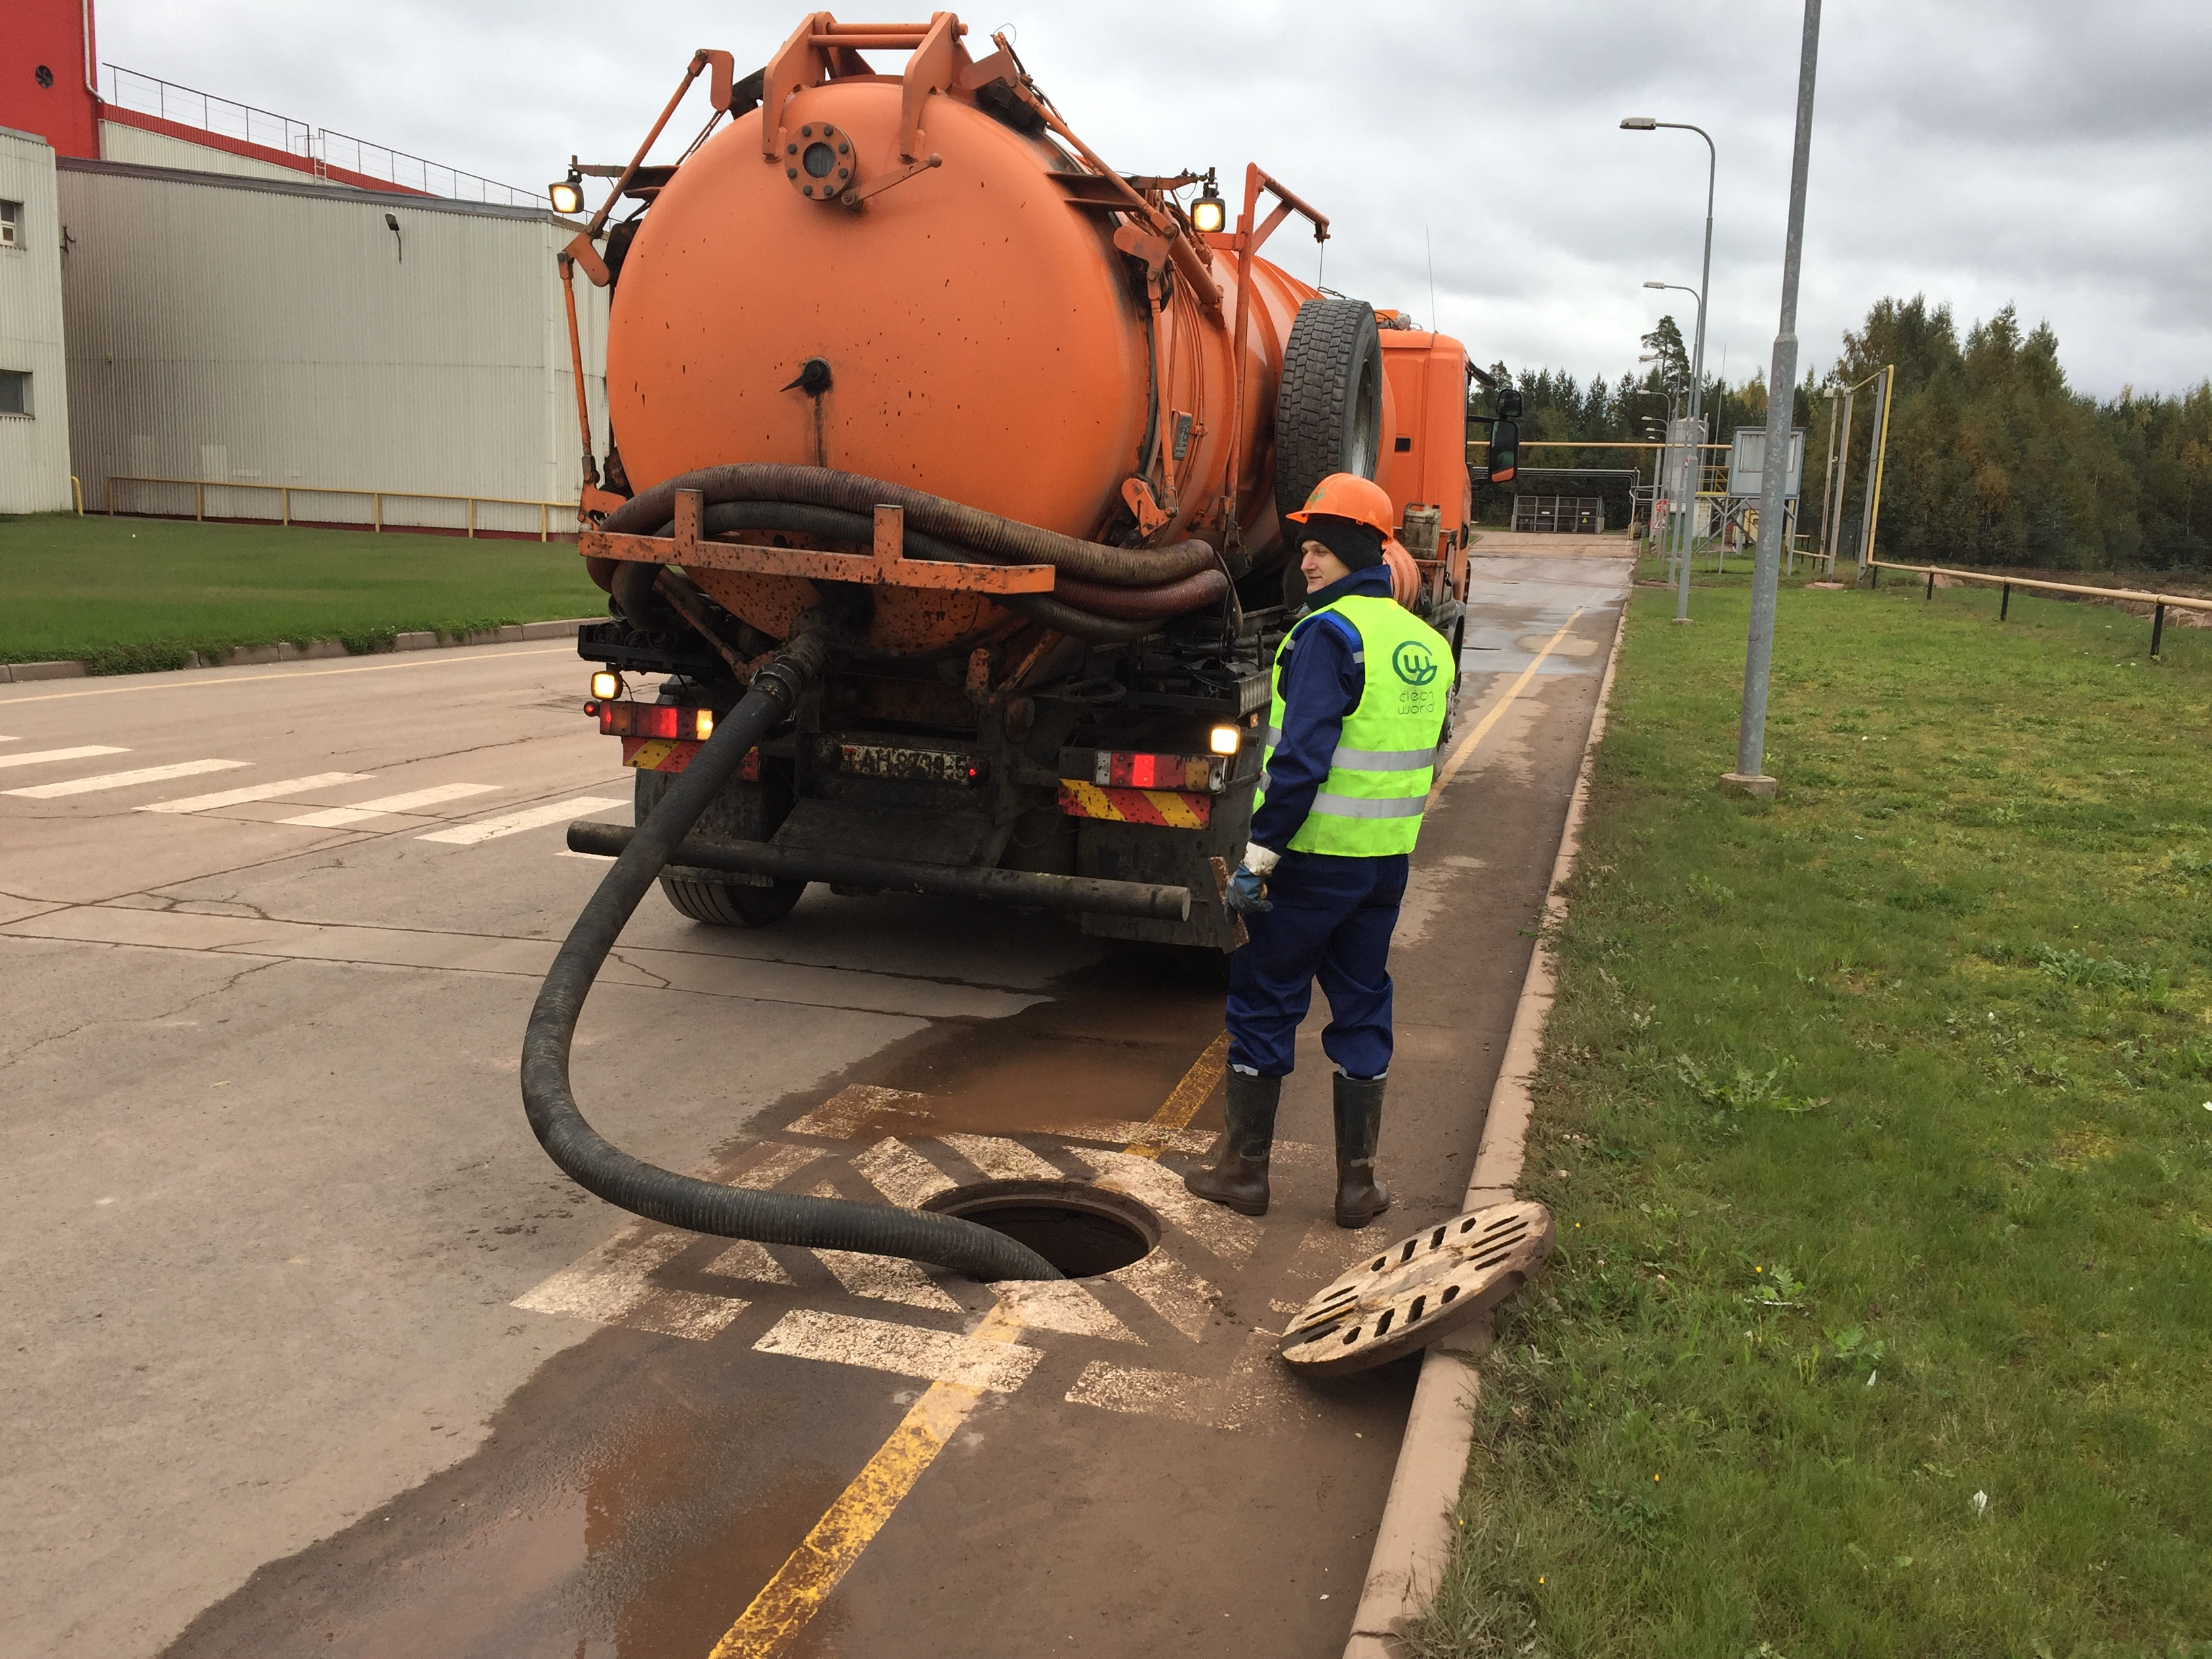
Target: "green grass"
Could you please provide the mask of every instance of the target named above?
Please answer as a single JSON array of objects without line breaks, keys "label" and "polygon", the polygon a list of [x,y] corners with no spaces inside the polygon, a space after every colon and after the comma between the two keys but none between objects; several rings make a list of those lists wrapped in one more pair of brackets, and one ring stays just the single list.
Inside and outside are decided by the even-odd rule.
[{"label": "green grass", "polygon": [[429,630],[457,635],[488,626],[599,614],[605,598],[586,577],[573,544],[52,515],[0,520],[0,662],[83,659],[99,673],[178,667],[192,653],[338,637],[353,651],[388,650],[397,632]]},{"label": "green grass", "polygon": [[1713,781],[1732,768],[1747,596],[1741,580],[1694,591],[1692,627],[1673,627],[1671,594],[1635,593],[1569,915],[1522,1193],[1553,1207],[1561,1244],[1549,1267],[1501,1313],[1485,1377],[1455,1559],[1413,1645],[1422,1656],[2022,1656],[2212,1654],[2212,633],[2169,628],[2165,660],[2147,662],[2148,623],[2109,610],[2018,598],[2000,629],[1995,594],[1911,588],[1781,594],[1767,768],[1784,785],[1771,805],[1719,796]]}]

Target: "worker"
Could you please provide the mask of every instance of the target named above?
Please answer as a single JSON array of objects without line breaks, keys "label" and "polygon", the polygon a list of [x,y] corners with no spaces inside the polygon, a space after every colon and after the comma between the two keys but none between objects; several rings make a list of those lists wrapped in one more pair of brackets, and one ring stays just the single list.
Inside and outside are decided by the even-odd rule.
[{"label": "worker", "polygon": [[1395,601],[1382,550],[1395,516],[1388,494],[1367,478],[1343,472],[1325,477],[1291,520],[1308,586],[1308,607],[1278,647],[1262,772],[1246,849],[1224,899],[1245,921],[1250,942],[1231,955],[1226,1012],[1230,1044],[1225,1133],[1214,1163],[1185,1177],[1192,1193],[1247,1215],[1264,1215],[1269,1201],[1268,1168],[1282,1079],[1293,1070],[1295,1036],[1318,976],[1333,1017],[1321,1040],[1333,1062],[1338,1226],[1362,1228],[1389,1207],[1389,1188],[1375,1179],[1374,1164],[1393,1043],[1388,953],[1429,790],[1456,665],[1444,638]]}]

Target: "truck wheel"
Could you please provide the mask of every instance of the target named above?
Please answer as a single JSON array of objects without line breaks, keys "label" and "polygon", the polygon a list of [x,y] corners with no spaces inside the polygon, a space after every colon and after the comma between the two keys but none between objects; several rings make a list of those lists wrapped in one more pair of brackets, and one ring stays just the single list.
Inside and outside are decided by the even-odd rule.
[{"label": "truck wheel", "polygon": [[1279,514],[1297,510],[1322,478],[1340,471],[1373,479],[1382,441],[1382,363],[1378,330],[1372,308],[1367,302],[1323,296],[1303,304],[1286,341],[1276,417],[1275,499]]},{"label": "truck wheel", "polygon": [[[806,882],[777,880],[766,886],[714,878],[709,872],[688,870],[661,874],[659,886],[672,907],[687,919],[708,925],[760,928],[781,920],[791,911],[806,890]],[[669,775],[641,770],[636,775],[633,820],[640,824],[674,781]],[[707,834],[738,836],[739,828],[719,811],[720,800],[702,817],[700,829]]]}]

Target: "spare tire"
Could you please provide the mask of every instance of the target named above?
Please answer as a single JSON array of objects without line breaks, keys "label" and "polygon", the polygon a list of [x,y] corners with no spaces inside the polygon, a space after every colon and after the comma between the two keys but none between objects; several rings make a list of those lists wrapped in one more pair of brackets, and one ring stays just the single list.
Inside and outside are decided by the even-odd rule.
[{"label": "spare tire", "polygon": [[1306,301],[1299,310],[1285,345],[1275,424],[1275,501],[1279,514],[1299,509],[1316,485],[1332,473],[1350,472],[1370,480],[1375,477],[1382,441],[1382,365],[1378,329],[1372,307],[1364,301],[1323,296]]}]

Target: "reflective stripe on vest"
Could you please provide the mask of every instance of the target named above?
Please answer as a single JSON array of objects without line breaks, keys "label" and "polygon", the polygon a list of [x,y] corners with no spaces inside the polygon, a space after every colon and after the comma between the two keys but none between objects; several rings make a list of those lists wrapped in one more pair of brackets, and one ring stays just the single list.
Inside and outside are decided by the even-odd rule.
[{"label": "reflective stripe on vest", "polygon": [[[1296,623],[1277,650],[1273,678],[1273,698],[1265,738],[1264,768],[1281,738],[1283,667],[1298,635],[1318,617],[1332,614],[1358,635],[1356,659],[1365,665],[1360,702],[1346,714],[1328,775],[1304,821],[1289,843],[1291,849],[1344,856],[1380,856],[1413,851],[1426,804],[1453,668],[1448,641],[1390,599],[1354,593],[1340,599]],[[1272,781],[1263,769],[1255,812]]]}]

